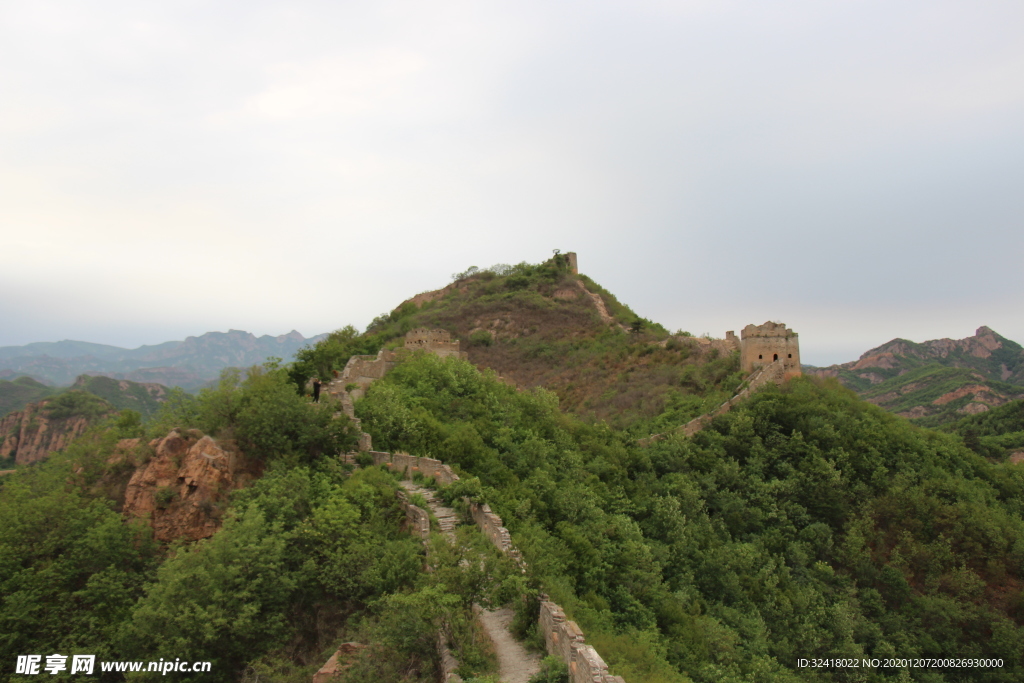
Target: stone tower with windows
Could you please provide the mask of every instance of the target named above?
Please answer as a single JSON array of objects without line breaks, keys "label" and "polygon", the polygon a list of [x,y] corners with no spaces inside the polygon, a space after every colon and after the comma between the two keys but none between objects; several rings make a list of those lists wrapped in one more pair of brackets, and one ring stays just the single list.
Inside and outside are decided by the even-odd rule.
[{"label": "stone tower with windows", "polygon": [[740,348],[741,369],[747,373],[781,360],[782,364],[782,376],[784,380],[802,374],[800,360],[798,334],[781,323],[766,322],[762,325],[748,325],[741,331]]}]

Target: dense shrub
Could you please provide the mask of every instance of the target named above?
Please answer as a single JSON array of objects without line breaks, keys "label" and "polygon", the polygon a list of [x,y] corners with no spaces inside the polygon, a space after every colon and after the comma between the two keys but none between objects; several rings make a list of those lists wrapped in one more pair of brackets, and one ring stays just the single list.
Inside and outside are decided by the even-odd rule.
[{"label": "dense shrub", "polygon": [[88,392],[77,390],[70,390],[47,399],[44,410],[45,415],[52,419],[62,419],[73,417],[95,418],[117,412],[112,405],[103,399]]},{"label": "dense shrub", "polygon": [[349,451],[356,443],[355,431],[347,419],[333,417],[339,409],[326,396],[317,404],[312,404],[305,398],[297,394],[285,370],[271,362],[262,367],[251,368],[243,381],[237,368],[225,370],[217,387],[213,389],[204,389],[195,399],[180,392],[172,392],[167,403],[155,417],[149,428],[150,437],[161,436],[172,428],[197,428],[208,434],[235,436],[246,455],[265,460],[282,457],[301,462],[310,462],[317,458]]}]

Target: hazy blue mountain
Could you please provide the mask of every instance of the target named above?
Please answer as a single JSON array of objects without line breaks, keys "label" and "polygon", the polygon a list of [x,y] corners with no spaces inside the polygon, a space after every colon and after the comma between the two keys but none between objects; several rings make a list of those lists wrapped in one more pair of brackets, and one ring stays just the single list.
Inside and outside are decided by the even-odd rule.
[{"label": "hazy blue mountain", "polygon": [[88,356],[99,358],[118,358],[131,351],[115,346],[78,341],[65,340],[57,342],[36,342],[21,346],[12,346],[0,347],[0,359],[9,359],[21,357],[34,357],[45,356],[53,358],[65,359]]},{"label": "hazy blue mountain", "polygon": [[262,363],[271,357],[279,357],[286,361],[291,360],[298,349],[322,339],[325,335],[306,338],[296,331],[277,336],[266,335],[259,337],[245,331],[231,330],[227,332],[211,332],[195,337],[132,349],[78,341],[43,342],[0,348],[0,376],[30,375],[42,381],[65,386],[71,384],[80,375],[85,374],[195,389],[217,378],[221,370],[227,367],[244,367]]}]

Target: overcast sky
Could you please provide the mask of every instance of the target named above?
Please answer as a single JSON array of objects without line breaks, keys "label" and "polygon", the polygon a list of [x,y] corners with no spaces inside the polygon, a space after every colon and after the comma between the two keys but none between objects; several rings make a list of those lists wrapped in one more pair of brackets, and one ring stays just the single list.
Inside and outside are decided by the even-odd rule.
[{"label": "overcast sky", "polygon": [[415,293],[443,286],[468,265],[544,261],[555,248],[578,252],[581,269],[647,318],[701,335],[778,319],[799,331],[805,363],[843,362],[893,338],[966,337],[983,324],[1024,343],[1024,2],[866,1],[520,2],[310,2],[306,1],[46,2],[0,2],[0,346],[69,338],[132,347],[232,328],[277,336],[294,328],[308,336],[350,324],[360,327]]}]

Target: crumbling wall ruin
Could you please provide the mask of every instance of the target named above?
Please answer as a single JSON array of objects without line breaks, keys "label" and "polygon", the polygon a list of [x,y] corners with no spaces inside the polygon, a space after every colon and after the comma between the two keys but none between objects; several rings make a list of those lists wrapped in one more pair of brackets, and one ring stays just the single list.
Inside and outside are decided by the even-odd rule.
[{"label": "crumbling wall ruin", "polygon": [[408,332],[405,337],[404,349],[411,351],[416,350],[423,350],[443,357],[454,356],[461,359],[468,359],[468,354],[460,350],[460,341],[452,340],[448,331],[437,329],[417,328]]},{"label": "crumbling wall ruin", "polygon": [[[468,355],[460,350],[459,340],[452,341],[449,333],[445,330],[418,328],[407,333],[403,348],[396,350],[381,349],[376,355],[357,355],[350,357],[344,369],[332,380],[325,385],[326,392],[341,402],[342,412],[360,428],[360,420],[355,416],[353,402],[364,396],[372,382],[382,378],[409,352],[419,350],[445,357],[453,356],[464,360]],[[359,451],[369,451],[372,447],[371,436],[360,430],[359,443]]]}]

